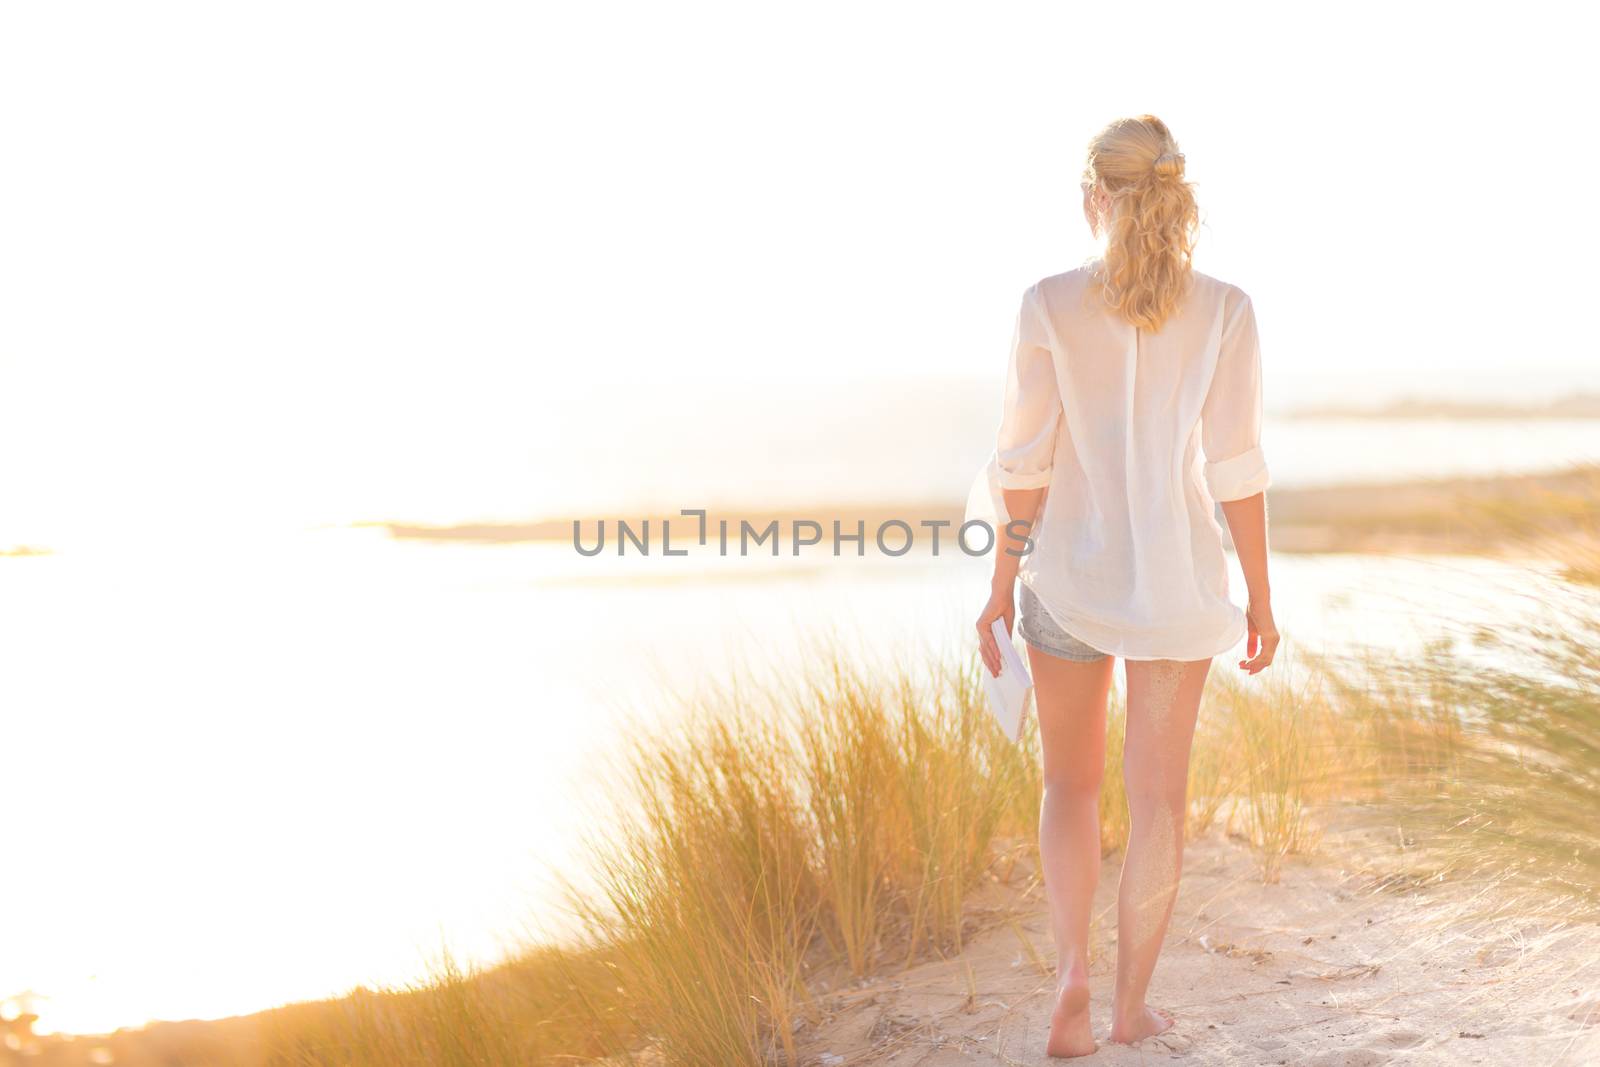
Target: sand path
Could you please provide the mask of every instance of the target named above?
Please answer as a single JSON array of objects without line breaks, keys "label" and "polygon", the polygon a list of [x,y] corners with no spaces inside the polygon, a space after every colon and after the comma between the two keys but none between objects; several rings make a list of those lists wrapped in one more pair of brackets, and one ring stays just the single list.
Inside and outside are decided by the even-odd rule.
[{"label": "sand path", "polygon": [[[1097,898],[1097,957],[1091,966],[1094,1023],[1101,1050],[1080,1062],[1095,1064],[1288,1064],[1312,1067],[1370,1067],[1382,1064],[1600,1064],[1600,926],[1533,919],[1487,892],[1402,874],[1355,870],[1325,856],[1315,862],[1291,860],[1276,885],[1262,885],[1249,849],[1214,832],[1188,844],[1183,884],[1150,1000],[1177,1015],[1175,1030],[1134,1047],[1108,1044],[1111,977],[1115,958],[1114,901],[1121,856],[1107,857]],[[979,926],[961,955],[877,978],[829,997],[830,1018],[802,1035],[806,1064],[944,1067],[951,1064],[1060,1064],[1042,1053],[1053,982],[1040,969],[1054,958],[1040,893],[1017,885],[987,889],[978,899]],[[1382,855],[1383,844],[1374,842],[1361,855]],[[1406,858],[1392,845],[1397,872]]]}]

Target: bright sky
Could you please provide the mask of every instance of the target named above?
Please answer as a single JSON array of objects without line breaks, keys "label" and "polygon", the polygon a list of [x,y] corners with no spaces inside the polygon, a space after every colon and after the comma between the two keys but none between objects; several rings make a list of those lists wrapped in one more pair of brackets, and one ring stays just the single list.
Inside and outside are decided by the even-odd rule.
[{"label": "bright sky", "polygon": [[[1075,191],[1086,137],[1114,115],[1153,110],[1178,133],[1206,213],[1199,264],[1256,296],[1275,404],[1310,398],[1312,388],[1555,393],[1590,380],[1598,353],[1581,314],[1593,300],[1599,220],[1587,207],[1600,149],[1589,128],[1596,87],[1589,36],[1562,22],[1560,4],[1114,5],[447,5],[323,3],[8,5],[0,16],[0,361],[0,544],[172,529],[197,521],[330,521],[391,513],[402,491],[457,485],[475,457],[581,464],[583,440],[627,434],[639,398],[697,421],[697,382],[998,377],[1018,295],[1035,278],[1077,265],[1090,250]],[[626,387],[636,399],[619,414],[605,397]]]}]

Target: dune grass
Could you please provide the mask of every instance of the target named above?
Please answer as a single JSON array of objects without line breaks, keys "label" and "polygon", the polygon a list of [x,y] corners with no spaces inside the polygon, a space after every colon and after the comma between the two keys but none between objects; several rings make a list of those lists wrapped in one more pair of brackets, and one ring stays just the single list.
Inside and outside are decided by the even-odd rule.
[{"label": "dune grass", "polygon": [[1411,848],[1429,859],[1440,875],[1488,880],[1568,900],[1568,913],[1575,918],[1600,918],[1600,716],[1600,618],[1568,616],[1522,632],[1480,635],[1480,645],[1497,658],[1468,667],[1442,651],[1400,669],[1391,665],[1379,682],[1350,687],[1347,703],[1364,725],[1386,774],[1376,787],[1384,817],[1403,827]]},{"label": "dune grass", "polygon": [[[999,834],[1022,835],[1030,807],[1017,801],[1038,791],[1031,750],[1006,743],[981,711],[974,671],[938,663],[892,675],[872,674],[835,658],[800,683],[781,690],[736,689],[696,704],[664,731],[642,733],[629,755],[630,776],[643,801],[593,853],[599,893],[578,900],[591,945],[615,951],[624,994],[640,1007],[633,1013],[669,1062],[747,1064],[795,1061],[794,1032],[817,1015],[811,989],[816,982],[837,982],[927,954],[959,952],[966,896],[991,867]],[[635,1034],[619,1032],[615,1055],[626,1055]]]},{"label": "dune grass", "polygon": [[1317,842],[1310,809],[1330,767],[1341,755],[1335,739],[1338,727],[1315,677],[1301,678],[1289,671],[1245,683],[1219,671],[1208,686],[1209,702],[1196,729],[1189,788],[1191,832],[1202,832],[1225,806],[1228,829],[1245,835],[1259,859],[1264,881],[1276,881],[1284,857],[1307,850]]},{"label": "dune grass", "polygon": [[[933,657],[883,668],[823,653],[808,677],[758,685],[751,678],[692,698],[655,728],[637,730],[607,791],[616,800],[571,901],[582,931],[570,945],[537,947],[498,967],[467,972],[446,961],[432,980],[409,989],[367,992],[186,1030],[158,1028],[108,1039],[117,1064],[194,1062],[282,1067],[530,1064],[795,1065],[805,1030],[819,1019],[823,998],[847,992],[854,978],[960,950],[974,920],[966,904],[985,879],[1005,879],[1018,852],[1032,849],[1040,791],[1037,728],[1031,717],[1019,743],[1007,742],[987,716],[975,661]],[[1330,811],[1365,813],[1370,824],[1396,827],[1438,877],[1515,879],[1571,900],[1573,909],[1600,907],[1600,852],[1593,820],[1600,796],[1600,617],[1570,611],[1546,630],[1497,637],[1500,666],[1488,667],[1442,648],[1416,661],[1290,662],[1249,681],[1215,670],[1198,725],[1190,772],[1187,833],[1231,832],[1251,844],[1265,881],[1279,877],[1289,856],[1317,847]],[[1120,764],[1125,707],[1112,703],[1101,813],[1103,849],[1119,850],[1129,831]],[[88,1042],[48,1047],[39,1064],[87,1063]]]}]

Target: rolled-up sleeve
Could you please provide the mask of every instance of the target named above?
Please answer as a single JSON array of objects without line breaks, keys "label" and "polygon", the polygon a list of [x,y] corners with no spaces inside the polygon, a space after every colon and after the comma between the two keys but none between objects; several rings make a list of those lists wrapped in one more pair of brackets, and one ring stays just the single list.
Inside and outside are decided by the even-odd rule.
[{"label": "rolled-up sleeve", "polygon": [[1025,292],[1017,318],[1005,388],[1003,409],[992,466],[999,488],[1021,490],[1046,487],[1050,482],[1056,438],[1062,415],[1062,403],[1036,285]]},{"label": "rolled-up sleeve", "polygon": [[1202,448],[1205,456],[1204,477],[1212,498],[1219,502],[1243,499],[1264,491],[1271,482],[1260,440],[1263,418],[1259,340],[1252,303],[1247,295],[1239,291],[1225,305],[1218,364],[1203,405],[1201,424]]}]

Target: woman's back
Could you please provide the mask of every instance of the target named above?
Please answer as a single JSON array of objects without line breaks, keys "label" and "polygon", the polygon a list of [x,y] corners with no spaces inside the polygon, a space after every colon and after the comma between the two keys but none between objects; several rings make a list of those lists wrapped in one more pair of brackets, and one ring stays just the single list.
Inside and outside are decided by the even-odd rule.
[{"label": "woman's back", "polygon": [[992,490],[1049,488],[1034,534],[1035,550],[1021,563],[1020,576],[1062,626],[1098,649],[1132,659],[1197,659],[1222,653],[1244,637],[1244,613],[1228,599],[1226,562],[1213,502],[1247,497],[1265,489],[1269,478],[1260,446],[1261,412],[1259,347],[1251,302],[1241,289],[1195,271],[1187,294],[1157,332],[1140,329],[1101,303],[1092,266],[1045,278],[1027,291],[1019,311],[1003,418],[990,475]]},{"label": "woman's back", "polygon": [[[1192,269],[1199,210],[1178,145],[1160,118],[1142,115],[1114,120],[1090,138],[1081,185],[1085,221],[1104,251],[1086,267],[1043,279],[1027,289],[1018,315],[996,448],[987,471],[988,494],[1004,523],[985,605],[975,622],[984,667],[996,679],[1004,675],[1003,643],[1017,631],[1029,647],[1043,767],[1039,854],[1057,949],[1057,981],[1046,1046],[1048,1056],[1079,1057],[1097,1051],[1090,1015],[1089,934],[1103,836],[1097,811],[1103,788],[1108,700],[1116,657],[1124,660],[1123,770],[1129,827],[1117,904],[1118,952],[1112,999],[1111,1040],[1132,1044],[1172,1028],[1176,1019],[1145,1001],[1181,873],[1190,747],[1213,659],[1244,640],[1240,670],[1252,675],[1270,666],[1278,646],[1268,579],[1260,356],[1252,303],[1241,289]],[[1231,603],[1217,502],[1232,533],[1249,598],[1246,611]]]}]

